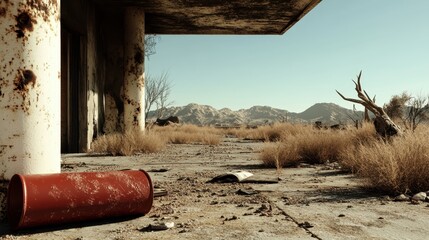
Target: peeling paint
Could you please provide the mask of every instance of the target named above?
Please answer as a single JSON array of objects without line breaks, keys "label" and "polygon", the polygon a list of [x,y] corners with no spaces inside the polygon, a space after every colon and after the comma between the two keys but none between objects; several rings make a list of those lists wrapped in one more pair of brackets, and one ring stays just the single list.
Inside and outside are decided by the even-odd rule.
[{"label": "peeling paint", "polygon": [[136,46],[134,58],[134,61],[137,66],[143,64],[144,62],[144,51],[138,46]]},{"label": "peeling paint", "polygon": [[14,83],[15,87],[14,90],[23,91],[28,91],[29,89],[28,87],[30,83],[33,88],[34,88],[36,81],[37,78],[33,71],[29,70],[18,70],[19,72],[18,76],[15,78]]},{"label": "peeling paint", "polygon": [[17,33],[17,38],[23,38],[25,35],[25,31],[30,31],[31,33],[34,29],[33,24],[36,24],[37,22],[36,20],[32,18],[32,17],[29,12],[23,11],[25,12],[21,12],[19,15],[15,16],[16,23],[15,27],[18,29],[14,31]]},{"label": "peeling paint", "polygon": [[40,0],[27,0],[27,4],[30,8],[36,10],[40,17],[42,17],[45,22],[47,22],[49,18],[52,14],[52,12],[57,12],[59,9],[57,0],[50,0],[46,1]]},{"label": "peeling paint", "polygon": [[5,17],[6,15],[6,8],[2,7],[1,9],[0,7],[0,17]]}]

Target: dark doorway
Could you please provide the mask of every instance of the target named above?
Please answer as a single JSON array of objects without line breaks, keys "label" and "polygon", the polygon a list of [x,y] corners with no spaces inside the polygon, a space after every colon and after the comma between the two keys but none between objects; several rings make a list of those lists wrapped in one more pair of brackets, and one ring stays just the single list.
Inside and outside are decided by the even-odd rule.
[{"label": "dark doorway", "polygon": [[80,54],[81,50],[80,37],[78,34],[73,33],[62,26],[61,35],[61,152],[64,153],[79,152],[79,99],[78,95],[80,72],[80,61],[81,63]]}]

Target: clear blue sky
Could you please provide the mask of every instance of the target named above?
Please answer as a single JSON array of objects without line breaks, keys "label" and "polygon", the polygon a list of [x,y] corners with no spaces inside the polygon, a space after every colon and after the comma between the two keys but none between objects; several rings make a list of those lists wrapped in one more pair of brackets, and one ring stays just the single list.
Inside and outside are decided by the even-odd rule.
[{"label": "clear blue sky", "polygon": [[376,95],[376,102],[381,105],[387,102],[392,95],[406,91],[415,95],[429,95],[429,0],[324,0],[283,35],[271,35],[267,36],[251,35],[242,36],[226,35],[162,35],[156,47],[156,52],[146,63],[146,75],[157,76],[167,71],[172,85],[171,99],[175,107],[194,103],[210,105],[218,109],[226,107],[236,110],[257,105],[270,106],[300,113],[317,102],[332,102],[351,109],[353,104],[342,100],[335,91],[335,88],[346,96],[356,98],[352,80],[362,70],[362,86],[370,96]]}]

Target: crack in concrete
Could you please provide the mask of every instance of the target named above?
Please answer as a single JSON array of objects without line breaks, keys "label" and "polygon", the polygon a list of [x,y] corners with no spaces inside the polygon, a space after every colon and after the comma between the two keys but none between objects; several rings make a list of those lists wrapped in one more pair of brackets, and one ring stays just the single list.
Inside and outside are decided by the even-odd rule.
[{"label": "crack in concrete", "polygon": [[305,223],[309,223],[308,222],[302,223],[298,222],[298,220],[297,220],[286,212],[285,210],[280,207],[274,202],[272,200],[268,200],[270,204],[270,205],[274,206],[285,216],[294,222],[297,226],[298,227],[303,229],[313,238],[320,240],[322,240],[322,238],[321,238],[316,234],[309,229],[309,228],[313,227],[307,227]]}]

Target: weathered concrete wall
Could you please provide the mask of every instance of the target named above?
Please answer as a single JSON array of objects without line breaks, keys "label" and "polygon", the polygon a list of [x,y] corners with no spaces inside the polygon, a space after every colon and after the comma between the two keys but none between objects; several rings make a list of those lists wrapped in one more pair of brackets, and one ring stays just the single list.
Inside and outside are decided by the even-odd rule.
[{"label": "weathered concrete wall", "polygon": [[78,0],[64,0],[65,4],[62,10],[62,24],[80,38],[79,63],[79,68],[74,70],[79,71],[78,83],[71,84],[77,84],[78,106],[78,147],[78,151],[84,151],[90,148],[90,144],[94,138],[103,133],[104,129],[104,90],[106,71],[106,55],[105,36],[103,20],[103,14],[99,7],[90,1]]},{"label": "weathered concrete wall", "polygon": [[93,4],[89,4],[87,16],[87,91],[86,89],[87,95],[87,115],[86,113],[87,125],[85,128],[86,136],[82,143],[84,150],[89,149],[92,141],[95,138],[102,132],[104,123],[104,108],[103,103],[105,71],[105,66],[103,34],[100,22],[100,15],[99,13]]},{"label": "weathered concrete wall", "polygon": [[105,118],[104,133],[122,132],[124,128],[123,117],[124,109],[123,96],[124,62],[123,53],[124,55],[123,20],[123,14],[119,13],[115,14],[111,13],[107,13],[109,17],[105,17],[104,26],[106,54],[107,54],[106,59],[105,92]]}]

